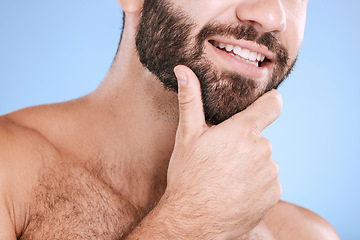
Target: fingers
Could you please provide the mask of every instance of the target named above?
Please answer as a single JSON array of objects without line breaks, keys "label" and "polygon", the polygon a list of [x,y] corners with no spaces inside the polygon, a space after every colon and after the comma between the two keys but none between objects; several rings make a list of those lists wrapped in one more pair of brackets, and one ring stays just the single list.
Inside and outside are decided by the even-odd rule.
[{"label": "fingers", "polygon": [[[178,92],[180,117],[178,131],[180,130],[183,134],[200,132],[202,133],[207,127],[205,120],[201,92],[200,84],[198,79],[192,70],[185,66],[180,65],[175,67],[174,71],[178,81]],[[271,92],[266,93],[258,99],[245,110],[234,117],[236,119],[240,119],[241,123],[246,126],[259,132],[263,131],[268,126],[278,118],[281,112],[282,106],[282,99],[280,93],[275,90],[269,91]]]},{"label": "fingers", "polygon": [[279,92],[275,90],[270,90],[272,91],[266,93],[258,99],[252,104],[242,112],[238,114],[243,124],[247,124],[251,126],[251,128],[259,132],[263,131],[263,130],[277,119],[280,115],[282,107],[282,98]]},{"label": "fingers", "polygon": [[200,84],[198,79],[190,68],[180,65],[175,67],[174,71],[178,81],[178,86],[179,112],[180,115],[178,131],[181,131],[182,134],[194,133],[198,133],[207,126],[205,120],[201,92]]}]

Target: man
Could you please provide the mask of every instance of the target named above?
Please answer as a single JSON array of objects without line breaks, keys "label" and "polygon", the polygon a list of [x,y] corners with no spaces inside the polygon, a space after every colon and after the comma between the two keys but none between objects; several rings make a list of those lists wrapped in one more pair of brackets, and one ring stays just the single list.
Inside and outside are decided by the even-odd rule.
[{"label": "man", "polygon": [[271,145],[260,133],[279,116],[282,104],[280,94],[274,90],[289,74],[294,64],[302,42],[307,4],[307,0],[233,0],[229,1],[187,0],[118,0],[125,13],[125,22],[119,49],[111,69],[102,84],[92,94],[73,101],[24,109],[1,117],[0,132],[0,239],[340,239],[332,227],[316,214],[291,204],[279,201],[281,191],[276,163],[271,159]]}]

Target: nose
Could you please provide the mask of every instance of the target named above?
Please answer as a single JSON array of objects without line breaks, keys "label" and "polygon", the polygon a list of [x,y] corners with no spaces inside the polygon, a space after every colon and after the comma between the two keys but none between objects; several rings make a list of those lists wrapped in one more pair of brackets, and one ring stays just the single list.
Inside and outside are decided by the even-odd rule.
[{"label": "nose", "polygon": [[247,1],[242,1],[238,5],[236,11],[237,18],[241,21],[249,24],[258,25],[263,31],[268,32],[283,32],[286,28],[286,16],[282,2],[282,0],[249,0]]}]

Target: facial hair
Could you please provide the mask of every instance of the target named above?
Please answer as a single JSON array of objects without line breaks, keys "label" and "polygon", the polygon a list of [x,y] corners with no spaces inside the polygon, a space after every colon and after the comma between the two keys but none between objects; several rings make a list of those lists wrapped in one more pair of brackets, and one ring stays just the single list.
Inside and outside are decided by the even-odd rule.
[{"label": "facial hair", "polygon": [[[266,92],[277,88],[290,73],[295,64],[296,59],[289,65],[288,51],[280,44],[275,36],[269,32],[261,34],[251,25],[229,25],[217,23],[212,23],[205,26],[198,34],[194,35],[195,23],[180,9],[175,7],[165,0],[145,0],[136,38],[136,46],[141,63],[161,81],[166,89],[177,92],[177,80],[173,72],[174,66],[183,65],[190,67],[199,79],[201,87],[205,118],[208,124],[216,125],[224,121],[247,107],[259,97]],[[273,61],[272,77],[265,83],[260,83],[237,72],[217,68],[205,55],[205,43],[208,38],[217,35],[252,41],[265,46],[277,56]]]}]

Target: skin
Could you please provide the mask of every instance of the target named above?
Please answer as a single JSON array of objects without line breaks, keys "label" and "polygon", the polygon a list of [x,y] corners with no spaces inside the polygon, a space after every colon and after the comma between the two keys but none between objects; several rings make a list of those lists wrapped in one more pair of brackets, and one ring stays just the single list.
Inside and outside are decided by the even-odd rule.
[{"label": "skin", "polygon": [[[170,90],[177,91],[177,82],[174,72],[174,67],[181,64],[189,66],[199,78],[201,84],[205,118],[209,124],[216,125],[243,110],[263,94],[276,87],[286,78],[295,60],[288,58],[287,49],[279,42],[276,32],[264,32],[250,23],[234,22],[213,19],[204,26],[199,26],[195,21],[183,8],[166,0],[147,0],[144,4],[136,41],[136,45],[140,60],[145,67],[161,80],[165,87]],[[216,47],[219,41],[223,43],[229,43],[252,49],[252,51],[261,51],[267,58],[258,69],[259,63],[255,67],[237,59]],[[222,63],[226,62],[226,67],[220,67],[218,62]]]},{"label": "skin", "polygon": [[[126,15],[126,22],[119,51],[111,68],[105,79],[95,91],[87,96],[70,102],[32,107],[8,114],[0,118],[0,239],[227,239],[340,239],[333,228],[323,219],[310,211],[279,200],[281,193],[277,165],[271,158],[271,144],[261,135],[261,131],[273,122],[280,115],[282,103],[281,96],[274,90],[266,93],[245,110],[216,126],[208,126],[204,118],[200,86],[197,76],[186,66],[177,66],[174,70],[179,83],[179,94],[165,90],[159,80],[142,66],[136,53],[135,42],[136,28],[141,15],[142,0],[118,0]],[[174,4],[181,6],[201,27],[212,20],[250,22],[263,31],[274,31],[288,51],[292,60],[296,57],[302,43],[307,2],[287,0],[225,1],[204,1],[173,0]],[[227,67],[220,59],[216,59],[217,64]]]}]

